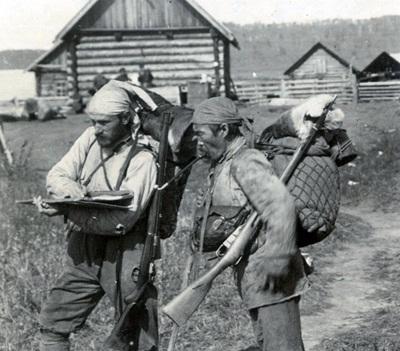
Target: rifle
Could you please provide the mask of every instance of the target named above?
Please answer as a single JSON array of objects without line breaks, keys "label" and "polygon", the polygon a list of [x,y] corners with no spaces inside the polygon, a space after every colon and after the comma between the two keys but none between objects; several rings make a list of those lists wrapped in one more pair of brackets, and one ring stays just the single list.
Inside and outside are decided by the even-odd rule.
[{"label": "rifle", "polygon": [[[222,257],[211,269],[185,289],[178,295],[162,308],[163,313],[167,315],[176,325],[181,326],[185,323],[197,309],[204,299],[211,288],[214,279],[223,271],[228,267],[237,264],[242,257],[249,244],[258,232],[260,221],[258,214],[255,210],[248,218],[245,223],[238,227],[222,245],[218,250]],[[283,183],[287,183],[298,165],[306,154],[317,133],[323,125],[327,115],[336,99],[335,95],[332,100],[325,106],[321,115],[314,124],[308,136],[297,149],[288,165],[280,178]]]},{"label": "rifle", "polygon": [[[106,342],[106,346],[112,349],[127,350],[133,345],[137,346],[140,331],[147,333],[146,338],[148,342],[157,347],[158,341],[158,334],[151,334],[152,329],[157,330],[157,315],[156,310],[157,290],[153,283],[155,273],[154,268],[154,260],[159,257],[159,243],[160,239],[158,234],[159,226],[161,204],[165,179],[166,161],[168,150],[168,137],[169,127],[172,120],[171,113],[164,113],[163,119],[158,157],[159,170],[157,174],[156,188],[152,200],[149,212],[147,234],[145,243],[141,258],[138,280],[135,290],[129,295],[125,299],[126,306]],[[147,306],[147,302],[152,300],[154,302],[151,307]],[[153,318],[148,318],[151,310]]]}]

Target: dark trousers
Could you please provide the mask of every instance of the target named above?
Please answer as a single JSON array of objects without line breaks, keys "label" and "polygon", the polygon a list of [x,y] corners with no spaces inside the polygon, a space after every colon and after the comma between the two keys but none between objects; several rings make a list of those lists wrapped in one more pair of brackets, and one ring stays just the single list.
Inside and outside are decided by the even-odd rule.
[{"label": "dark trousers", "polygon": [[296,297],[285,302],[266,306],[250,310],[250,316],[252,320],[254,331],[261,350],[266,351],[304,351],[304,347],[301,334],[301,330],[299,306],[300,297]]},{"label": "dark trousers", "polygon": [[[122,237],[109,237],[94,235],[87,235],[80,233],[72,233],[68,243],[68,257],[65,269],[50,292],[42,308],[40,315],[40,322],[42,330],[41,337],[41,351],[69,351],[69,334],[78,331],[84,324],[90,314],[104,295],[108,296],[113,303],[116,310],[116,318],[118,318],[122,310],[126,306],[124,298],[135,289],[143,246],[143,236],[128,234]],[[157,342],[157,316],[156,305],[154,309],[149,307],[149,317],[146,321],[145,332],[138,331],[139,335],[137,344],[133,350],[150,350],[154,345],[151,341]]]}]

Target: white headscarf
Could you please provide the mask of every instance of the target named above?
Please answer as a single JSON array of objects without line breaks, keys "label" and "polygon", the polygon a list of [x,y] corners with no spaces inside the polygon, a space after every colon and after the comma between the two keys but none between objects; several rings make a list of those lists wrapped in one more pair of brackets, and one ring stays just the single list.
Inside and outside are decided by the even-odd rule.
[{"label": "white headscarf", "polygon": [[93,115],[100,114],[104,115],[117,116],[122,113],[134,110],[138,103],[142,105],[147,109],[153,111],[158,107],[151,97],[147,93],[146,91],[139,87],[128,82],[124,82],[113,80],[111,80],[98,91],[96,93],[90,101],[86,110],[89,115]]},{"label": "white headscarf", "polygon": [[131,132],[134,139],[138,138],[144,144],[149,143],[148,139],[143,135],[138,135],[140,125],[140,121],[137,113],[141,106],[146,109],[153,111],[157,109],[157,105],[145,90],[128,82],[123,82],[115,80],[111,80],[101,88],[91,99],[86,109],[86,113],[90,115],[99,115],[118,116],[127,112],[131,112],[132,120],[132,128]]}]

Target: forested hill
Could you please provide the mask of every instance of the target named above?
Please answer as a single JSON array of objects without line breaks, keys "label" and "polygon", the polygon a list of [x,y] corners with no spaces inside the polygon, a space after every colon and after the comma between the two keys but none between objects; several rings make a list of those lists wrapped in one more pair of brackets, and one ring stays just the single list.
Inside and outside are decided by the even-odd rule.
[{"label": "forested hill", "polygon": [[[232,49],[232,73],[234,78],[250,78],[255,71],[259,77],[278,77],[314,45],[318,42],[322,43],[358,69],[362,69],[374,58],[383,51],[393,53],[400,52],[400,16],[387,16],[366,20],[331,20],[301,24],[292,23],[288,24],[262,24],[240,25],[232,23],[226,23],[227,27],[233,32],[240,44],[241,50]],[[24,69],[45,51],[39,50],[9,50],[0,52],[0,69]]]},{"label": "forested hill", "polygon": [[45,52],[44,50],[31,50],[25,49],[27,50],[8,50],[0,51],[0,70],[22,69],[26,69],[32,62]]},{"label": "forested hill", "polygon": [[386,16],[367,20],[332,20],[316,22],[305,24],[273,24],[269,25],[263,24],[239,25],[231,23],[226,23],[227,27],[233,32],[240,44],[241,50],[232,49],[232,72],[234,77],[250,78],[253,71],[262,77],[280,76],[286,70],[315,44],[319,41],[348,62],[353,64],[355,68],[361,70],[383,51],[391,53],[400,52],[400,16]]}]

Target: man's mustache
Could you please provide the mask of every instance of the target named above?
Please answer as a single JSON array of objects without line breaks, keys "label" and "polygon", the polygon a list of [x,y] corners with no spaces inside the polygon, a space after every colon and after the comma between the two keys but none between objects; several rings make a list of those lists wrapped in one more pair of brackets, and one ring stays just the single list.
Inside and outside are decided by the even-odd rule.
[{"label": "man's mustache", "polygon": [[196,153],[198,157],[202,157],[207,156],[207,152],[206,148],[202,145],[197,144]]}]

